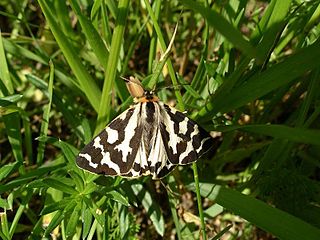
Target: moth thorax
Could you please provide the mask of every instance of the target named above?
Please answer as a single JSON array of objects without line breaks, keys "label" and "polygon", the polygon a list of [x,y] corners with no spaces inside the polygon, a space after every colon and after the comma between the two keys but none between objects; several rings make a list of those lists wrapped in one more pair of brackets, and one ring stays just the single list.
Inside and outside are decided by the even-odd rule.
[{"label": "moth thorax", "polygon": [[136,98],[140,98],[144,96],[145,96],[145,91],[142,86],[140,81],[137,79],[131,76],[130,77],[128,81],[126,81],[126,85],[128,90],[132,97]]},{"label": "moth thorax", "polygon": [[145,91],[144,94],[145,99],[150,101],[154,100],[155,97],[153,92],[151,91]]}]

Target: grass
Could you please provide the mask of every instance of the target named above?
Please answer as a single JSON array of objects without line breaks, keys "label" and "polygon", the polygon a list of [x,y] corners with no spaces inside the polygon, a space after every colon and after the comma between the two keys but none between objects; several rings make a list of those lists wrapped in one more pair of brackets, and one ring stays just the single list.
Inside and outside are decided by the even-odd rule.
[{"label": "grass", "polygon": [[[319,27],[320,8],[317,1],[195,1],[191,0],[171,1],[127,1],[84,1],[80,0],[58,1],[5,1],[0,1],[1,8],[0,69],[0,137],[1,142],[0,181],[0,238],[5,239],[34,239],[55,237],[59,239],[167,239],[173,236],[177,239],[316,239],[320,236],[319,181],[320,132],[319,127],[319,60],[320,56]],[[111,120],[133,103],[120,76],[137,76],[147,88],[156,86],[158,98],[167,103],[173,103],[207,130],[222,132],[213,151],[193,165],[179,168],[160,182],[147,177],[131,180],[94,175],[79,169],[75,163],[75,157],[81,148]],[[167,49],[177,22],[178,26],[171,52],[164,65],[159,58]]]}]

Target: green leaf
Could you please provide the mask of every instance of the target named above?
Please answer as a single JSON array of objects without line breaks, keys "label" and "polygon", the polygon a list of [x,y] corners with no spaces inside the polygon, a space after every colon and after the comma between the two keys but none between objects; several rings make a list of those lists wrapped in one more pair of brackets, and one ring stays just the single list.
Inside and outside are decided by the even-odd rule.
[{"label": "green leaf", "polygon": [[210,25],[218,31],[229,41],[243,52],[248,55],[252,57],[255,57],[255,49],[251,46],[249,42],[244,39],[244,38],[238,30],[224,18],[221,15],[207,7],[206,7],[200,3],[192,0],[181,0],[182,3],[186,6],[194,11],[199,12],[207,21],[209,25]]},{"label": "green leaf", "polygon": [[45,205],[44,207],[40,213],[40,215],[46,215],[46,214],[54,212],[58,210],[63,210],[71,203],[69,202],[73,202],[73,200],[68,198],[66,198],[62,200],[61,201],[52,203],[53,204]]},{"label": "green leaf", "polygon": [[13,162],[15,163],[10,163],[1,167],[0,170],[0,181],[4,179],[12,172],[18,168],[16,167],[19,167],[21,163],[17,162]]},{"label": "green leaf", "polygon": [[199,119],[201,116],[201,121],[210,120],[212,116],[218,112],[227,112],[242,106],[249,102],[259,98],[280,87],[290,83],[302,74],[315,68],[319,67],[318,60],[320,57],[320,51],[318,51],[320,44],[320,39],[312,45],[301,50],[295,54],[286,58],[283,62],[276,64],[260,74],[256,74],[247,80],[246,83],[239,86],[228,92],[228,97],[226,97],[226,93],[213,96],[211,101],[199,111]]},{"label": "green leaf", "polygon": [[9,209],[9,205],[7,201],[7,200],[0,198],[0,206],[1,208],[7,210],[5,209]]},{"label": "green leaf", "polygon": [[24,95],[18,94],[12,94],[14,95],[10,95],[5,97],[1,97],[0,100],[0,107],[5,107],[10,105],[14,103],[19,101],[23,96]]},{"label": "green leaf", "polygon": [[[48,88],[48,96],[49,100],[48,104],[44,107],[43,118],[41,125],[40,133],[40,137],[46,137],[48,132],[49,120],[50,113],[51,109],[52,102],[53,88],[54,70],[54,66],[52,62],[50,62],[50,74]],[[45,145],[45,143],[44,141],[40,141],[38,145],[37,152],[37,164],[39,164],[40,165],[43,161]]]},{"label": "green leaf", "polygon": [[320,145],[320,130],[316,129],[312,129],[296,128],[290,127],[283,125],[277,125],[250,125],[238,126],[222,127],[217,129],[220,131],[225,131],[240,130],[255,133],[261,134],[272,137],[282,139],[286,139],[290,141],[309,144]]},{"label": "green leaf", "polygon": [[2,82],[0,85],[0,89],[4,96],[5,95],[10,95],[14,93],[13,84],[10,76],[4,49],[2,38],[1,29],[0,32],[0,70],[1,68],[0,75],[0,81]]},{"label": "green leaf", "polygon": [[20,128],[21,130],[20,117],[19,112],[15,112],[10,114],[2,116],[3,121],[5,124],[8,137],[10,143],[12,148],[13,154],[17,162],[19,162],[23,167],[23,159],[22,142],[22,138]]},{"label": "green leaf", "polygon": [[83,225],[82,234],[82,239],[86,239],[87,235],[88,236],[90,229],[92,225],[93,216],[90,211],[90,209],[86,208],[86,206],[84,203],[82,206],[82,221]]},{"label": "green leaf", "polygon": [[123,205],[128,206],[126,207],[130,206],[130,205],[128,201],[123,195],[118,192],[114,190],[110,191],[107,194],[112,196],[113,200],[114,200],[122,204]]},{"label": "green leaf", "polygon": [[81,206],[82,205],[78,203],[75,208],[74,208],[72,213],[66,224],[66,236],[68,239],[74,235],[76,231],[76,227],[79,220]]},{"label": "green leaf", "polygon": [[86,95],[89,101],[95,110],[98,110],[101,98],[101,93],[99,89],[96,84],[83,65],[81,61],[77,52],[69,41],[69,39],[64,35],[55,19],[55,15],[52,11],[52,6],[49,6],[49,2],[42,0],[38,1],[45,16],[52,32],[69,64],[74,73],[78,80],[83,91]]},{"label": "green leaf", "polygon": [[317,240],[320,235],[320,230],[301,220],[285,212],[270,206],[265,203],[250,196],[248,196],[234,190],[223,187],[219,185],[207,183],[202,183],[200,187],[201,195],[217,203],[230,211],[231,211],[262,229],[273,234],[280,239],[297,240],[305,239],[312,240]]},{"label": "green leaf", "polygon": [[44,183],[48,186],[61,191],[70,194],[78,194],[78,193],[74,188],[74,187],[68,185],[63,182],[57,180],[52,178],[48,178],[44,180]]},{"label": "green leaf", "polygon": [[56,227],[60,224],[64,217],[64,215],[62,211],[57,211],[52,218],[49,224],[45,230],[44,235],[45,236],[49,236]]},{"label": "green leaf", "polygon": [[101,210],[102,209],[99,209],[97,205],[91,199],[84,197],[83,199],[86,205],[90,210],[91,213],[98,222],[103,229],[105,226],[105,219],[104,215]]},{"label": "green leaf", "polygon": [[112,88],[114,82],[116,78],[117,68],[118,60],[119,62],[120,50],[122,45],[122,41],[124,37],[124,33],[127,16],[128,9],[129,5],[129,0],[120,0],[118,7],[119,11],[116,20],[116,26],[113,33],[110,50],[107,66],[109,67],[106,70],[103,88],[101,100],[102,104],[100,106],[98,113],[98,117],[97,124],[94,135],[96,135],[104,128],[105,124],[109,121],[110,113],[110,107],[105,107],[110,104],[111,96],[110,92]]},{"label": "green leaf", "polygon": [[83,31],[91,47],[98,59],[101,65],[105,69],[107,69],[108,51],[104,43],[96,29],[93,25],[92,22],[89,21],[87,17],[82,14],[80,7],[77,2],[78,1],[70,0],[71,7],[72,7],[78,18]]},{"label": "green leaf", "polygon": [[159,206],[152,198],[150,193],[144,188],[142,184],[133,184],[131,187],[136,196],[141,202],[152,222],[155,227],[156,231],[163,237],[165,228],[164,224],[164,219]]}]

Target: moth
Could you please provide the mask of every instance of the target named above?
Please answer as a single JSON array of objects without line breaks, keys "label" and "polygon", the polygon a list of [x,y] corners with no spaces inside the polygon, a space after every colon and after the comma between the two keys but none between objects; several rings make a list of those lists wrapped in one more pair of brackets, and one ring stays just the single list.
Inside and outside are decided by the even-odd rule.
[{"label": "moth", "polygon": [[196,123],[181,112],[161,102],[155,94],[151,91],[144,90],[140,81],[135,78],[125,79],[128,90],[134,98],[134,105],[122,113],[107,125],[104,130],[95,137],[90,143],[86,145],[78,155],[76,161],[78,166],[93,173],[114,176],[119,176],[133,178],[142,176],[151,175],[153,179],[163,178],[168,174],[178,165],[185,165],[194,162],[210,149],[213,145],[213,138],[202,128]]}]

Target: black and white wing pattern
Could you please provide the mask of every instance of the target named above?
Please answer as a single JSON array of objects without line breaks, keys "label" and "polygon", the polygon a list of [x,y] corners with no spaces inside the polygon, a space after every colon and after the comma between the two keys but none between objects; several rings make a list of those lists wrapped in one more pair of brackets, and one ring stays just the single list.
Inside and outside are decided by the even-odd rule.
[{"label": "black and white wing pattern", "polygon": [[172,171],[178,165],[184,165],[195,161],[213,146],[213,139],[209,134],[193,121],[177,110],[159,101],[158,98],[148,91],[144,91],[140,83],[136,80],[130,79],[127,84],[130,92],[135,98],[136,104],[121,114],[116,118],[97,136],[87,145],[84,147],[77,157],[76,161],[78,166],[91,172],[101,174],[113,176],[117,175],[125,177],[139,177],[145,175],[152,175],[153,179],[162,178]]},{"label": "black and white wing pattern", "polygon": [[142,131],[142,127],[139,116],[140,109],[136,106],[128,109],[116,118],[101,132],[89,143],[84,147],[77,157],[76,162],[78,166],[91,172],[99,174],[111,175],[123,175],[129,172],[133,164],[139,148]]}]

